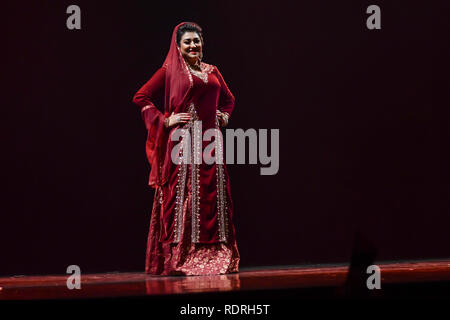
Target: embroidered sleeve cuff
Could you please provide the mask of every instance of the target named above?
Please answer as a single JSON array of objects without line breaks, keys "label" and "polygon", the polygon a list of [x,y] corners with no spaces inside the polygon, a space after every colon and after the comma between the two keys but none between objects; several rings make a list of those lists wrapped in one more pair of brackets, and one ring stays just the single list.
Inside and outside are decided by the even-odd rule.
[{"label": "embroidered sleeve cuff", "polygon": [[152,105],[148,105],[144,106],[141,110],[141,112],[142,112],[150,108]]}]

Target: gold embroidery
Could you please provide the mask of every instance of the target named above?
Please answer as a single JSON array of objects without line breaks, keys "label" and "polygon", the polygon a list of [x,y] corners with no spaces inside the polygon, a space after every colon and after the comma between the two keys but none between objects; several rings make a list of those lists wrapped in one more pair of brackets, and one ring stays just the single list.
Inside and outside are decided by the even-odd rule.
[{"label": "gold embroidery", "polygon": [[[179,164],[175,216],[175,232],[174,242],[180,242],[182,231],[183,206],[186,195],[185,189],[189,163],[191,167],[190,175],[191,181],[191,215],[192,227],[191,240],[193,244],[199,242],[200,224],[200,185],[199,164],[201,160],[201,129],[198,122],[199,119],[193,103],[191,103],[188,110],[191,116],[190,121],[184,125],[182,129],[185,130],[182,136],[179,158]],[[190,138],[190,145],[187,144]],[[191,150],[184,150],[185,147]]]},{"label": "gold embroidery", "polygon": [[191,213],[192,225],[191,242],[195,243],[199,242],[200,232],[200,182],[199,167],[201,162],[202,148],[202,141],[201,128],[198,121],[199,119],[193,103],[191,103],[189,108],[189,112],[191,115],[191,127],[192,131],[191,142],[191,182],[192,194]]},{"label": "gold embroidery", "polygon": [[147,105],[142,108],[141,111],[142,112],[152,107],[153,104],[149,105]]},{"label": "gold embroidery", "polygon": [[159,203],[162,205],[164,201],[164,194],[162,189],[160,186],[160,196]]},{"label": "gold embroidery", "polygon": [[[175,233],[174,242],[179,242],[181,237],[182,229],[182,220],[183,206],[186,194],[185,188],[188,171],[188,165],[182,161],[184,153],[188,151],[191,169],[190,173],[191,183],[191,223],[192,227],[191,240],[192,243],[198,243],[200,236],[200,176],[199,172],[202,153],[202,144],[201,127],[197,121],[199,120],[194,104],[191,103],[188,110],[191,116],[190,121],[182,128],[186,130],[182,136],[183,142],[180,149],[179,160],[179,166],[177,188],[175,216]],[[217,204],[218,216],[219,238],[220,242],[226,242],[228,237],[228,225],[226,187],[223,159],[223,144],[222,135],[219,128],[218,118],[216,121],[216,138],[215,136],[216,168]],[[189,132],[191,132],[191,152],[182,148],[188,146],[183,143],[189,138]]]},{"label": "gold embroidery", "polygon": [[227,212],[226,195],[226,186],[224,174],[223,155],[223,144],[221,132],[219,128],[219,122],[216,117],[216,135],[215,139],[216,155],[216,172],[217,194],[218,225],[219,227],[219,237],[220,241],[226,242],[228,234],[228,217],[226,216]]},{"label": "gold embroidery", "polygon": [[186,175],[187,171],[187,164],[183,161],[184,157],[184,152],[189,152],[184,149],[186,139],[189,132],[188,129],[183,129],[185,130],[182,136],[182,140],[180,150],[179,157],[176,193],[177,191],[176,200],[174,223],[174,227],[175,233],[174,238],[174,242],[179,242],[181,237],[182,231],[183,222],[182,221],[184,200],[185,198]]},{"label": "gold embroidery", "polygon": [[202,62],[200,65],[200,67],[201,71],[194,70],[194,69],[189,66],[188,67],[191,73],[201,79],[204,83],[208,83],[208,75],[212,72],[214,68],[213,66]]}]

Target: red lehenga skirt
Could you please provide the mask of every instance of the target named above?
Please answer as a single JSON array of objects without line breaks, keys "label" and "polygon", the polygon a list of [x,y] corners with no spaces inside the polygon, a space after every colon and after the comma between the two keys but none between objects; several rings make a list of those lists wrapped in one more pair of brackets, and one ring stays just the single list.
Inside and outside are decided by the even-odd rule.
[{"label": "red lehenga skirt", "polygon": [[217,275],[238,272],[240,257],[235,239],[228,243],[221,242],[209,244],[205,243],[192,243],[191,238],[191,201],[192,197],[190,183],[190,178],[187,182],[188,189],[187,196],[184,200],[182,219],[182,228],[180,241],[176,243],[166,242],[159,242],[160,234],[161,212],[163,197],[162,189],[160,187],[156,189],[155,194],[148,237],[146,257],[146,263],[145,272],[149,274],[158,275]]}]

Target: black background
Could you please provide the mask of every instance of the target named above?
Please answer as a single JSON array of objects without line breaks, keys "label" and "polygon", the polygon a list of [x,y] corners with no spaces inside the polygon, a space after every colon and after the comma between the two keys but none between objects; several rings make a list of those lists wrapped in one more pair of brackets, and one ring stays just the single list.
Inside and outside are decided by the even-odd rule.
[{"label": "black background", "polygon": [[[154,192],[147,185],[149,168],[145,155],[146,132],[138,107],[131,103],[133,95],[152,75],[162,63],[167,53],[173,27],[181,21],[195,21],[203,27],[205,40],[204,61],[217,65],[236,98],[236,106],[229,128],[280,128],[280,170],[276,176],[260,176],[259,165],[229,165],[235,212],[235,222],[242,267],[267,265],[346,262],[350,258],[355,232],[359,231],[377,247],[379,260],[422,259],[450,257],[448,139],[449,76],[448,5],[443,1],[309,1],[139,1],[20,1],[2,5],[3,38],[2,97],[2,203],[0,231],[0,275],[64,273],[68,265],[77,264],[83,272],[143,271],[146,241]],[[82,30],[66,29],[66,7],[72,4],[81,6]],[[371,3],[381,6],[382,30],[368,30],[366,9]]]}]

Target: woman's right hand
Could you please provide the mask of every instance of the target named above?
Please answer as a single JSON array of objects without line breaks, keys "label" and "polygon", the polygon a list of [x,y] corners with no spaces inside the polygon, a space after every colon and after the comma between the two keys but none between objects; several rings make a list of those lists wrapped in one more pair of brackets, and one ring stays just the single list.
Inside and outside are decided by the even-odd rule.
[{"label": "woman's right hand", "polygon": [[180,113],[174,114],[176,113],[172,112],[168,119],[168,127],[171,127],[179,124],[186,123],[190,120],[190,114],[188,113]]}]

